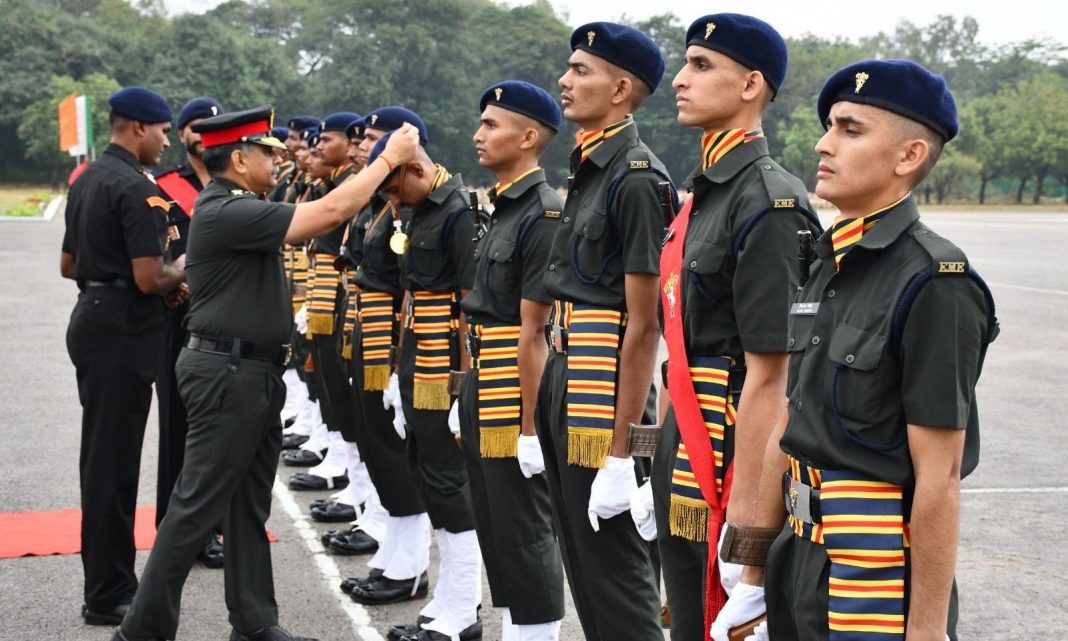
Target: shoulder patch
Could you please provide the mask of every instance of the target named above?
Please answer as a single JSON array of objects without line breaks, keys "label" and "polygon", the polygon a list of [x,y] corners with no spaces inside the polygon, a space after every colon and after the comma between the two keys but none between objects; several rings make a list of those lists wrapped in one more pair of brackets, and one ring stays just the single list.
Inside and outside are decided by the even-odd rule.
[{"label": "shoulder patch", "polygon": [[649,169],[649,160],[629,160],[629,169],[633,170],[644,169]]},{"label": "shoulder patch", "polygon": [[761,170],[760,174],[772,204],[772,209],[797,209],[806,208],[804,196],[805,192],[799,181],[791,175],[780,168],[765,157],[757,161]]},{"label": "shoulder patch", "polygon": [[773,208],[796,208],[796,199],[792,198],[782,198],[780,199],[774,199]]},{"label": "shoulder patch", "polygon": [[948,240],[935,233],[922,223],[917,223],[911,233],[918,243],[927,253],[931,260],[932,269],[935,275],[965,275],[968,270],[968,259],[962,250]]},{"label": "shoulder patch", "polygon": [[161,209],[165,212],[169,212],[171,208],[171,204],[167,201],[159,196],[151,196],[146,199],[146,204],[150,207],[157,207]]},{"label": "shoulder patch", "polygon": [[553,210],[547,210],[543,213],[545,218],[554,219],[559,219],[561,216],[561,212]]}]

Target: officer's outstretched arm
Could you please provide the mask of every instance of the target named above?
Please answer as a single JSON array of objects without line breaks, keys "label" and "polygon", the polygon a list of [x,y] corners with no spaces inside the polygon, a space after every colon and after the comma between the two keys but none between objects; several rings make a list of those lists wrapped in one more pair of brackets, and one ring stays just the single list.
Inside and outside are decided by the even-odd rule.
[{"label": "officer's outstretched arm", "polygon": [[419,145],[418,130],[410,124],[406,124],[389,139],[381,155],[370,165],[320,199],[297,205],[285,238],[286,243],[301,242],[326,233],[354,217],[369,201],[371,197],[394,168],[412,160]]}]

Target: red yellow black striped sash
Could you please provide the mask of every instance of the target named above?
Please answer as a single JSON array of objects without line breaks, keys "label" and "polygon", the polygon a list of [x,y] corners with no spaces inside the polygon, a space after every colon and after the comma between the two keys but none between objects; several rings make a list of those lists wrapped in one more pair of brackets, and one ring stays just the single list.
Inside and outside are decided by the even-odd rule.
[{"label": "red yellow black striped sash", "polygon": [[821,524],[806,524],[790,515],[789,522],[798,536],[824,545],[830,562],[828,616],[831,641],[889,641],[905,638],[905,604],[906,548],[908,544],[908,529],[903,517],[902,488],[889,483],[870,479],[851,471],[837,470],[821,470],[803,465],[791,456],[789,460],[791,477],[820,491]]},{"label": "red yellow black striped sash", "polygon": [[352,339],[358,314],[358,295],[359,287],[350,279],[347,284],[347,293],[346,306],[343,325],[342,345],[341,352],[342,358],[346,360],[352,360]]},{"label": "red yellow black striped sash", "polygon": [[305,303],[308,277],[308,258],[303,246],[284,245],[283,260],[286,278],[290,288],[291,298],[294,314],[296,314]]},{"label": "red yellow black striped sash", "polygon": [[359,319],[361,336],[360,345],[363,364],[363,391],[384,391],[388,385],[391,371],[389,359],[390,349],[392,345],[394,324],[399,320],[399,315],[395,312],[393,295],[387,293],[362,291],[359,295]]},{"label": "red yellow black striped sash", "polygon": [[449,393],[449,374],[452,367],[451,332],[458,330],[458,318],[454,312],[455,294],[449,293],[417,291],[413,295],[413,314],[412,327],[416,340],[413,404],[416,409],[435,410],[450,410],[452,398]]},{"label": "red yellow black striped sash", "polygon": [[333,266],[335,256],[319,253],[312,255],[312,265],[309,277],[309,287],[307,301],[308,330],[307,334],[309,338],[315,335],[328,335],[333,333],[334,325],[335,301],[340,274]]},{"label": "red yellow black striped sash", "polygon": [[567,352],[568,464],[591,468],[602,468],[610,451],[615,419],[615,404],[619,348],[627,317],[622,312],[579,303],[564,304],[564,318],[569,317]]},{"label": "red yellow black striped sash", "polygon": [[[689,370],[698,404],[713,452],[717,496],[722,494],[726,468],[724,464],[724,448],[726,428],[735,424],[734,400],[729,393],[729,370],[733,363],[728,357],[689,357]],[[680,440],[672,475],[669,514],[670,534],[693,541],[704,542],[708,540],[708,523],[710,508],[702,493],[691,465],[685,442]]]},{"label": "red yellow black striped sash", "polygon": [[484,458],[502,458],[515,457],[521,422],[521,393],[518,364],[518,344],[521,326],[502,323],[487,323],[472,326],[470,331],[481,340],[477,357],[472,366],[478,370],[478,404],[480,455]]}]

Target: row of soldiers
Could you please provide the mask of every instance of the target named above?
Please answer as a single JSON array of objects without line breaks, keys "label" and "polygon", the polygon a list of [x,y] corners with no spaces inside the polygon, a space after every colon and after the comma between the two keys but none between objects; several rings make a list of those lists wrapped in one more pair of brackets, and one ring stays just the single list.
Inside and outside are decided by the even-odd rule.
[{"label": "row of soldiers", "polygon": [[[439,547],[438,583],[417,621],[390,629],[391,640],[479,639],[482,563],[495,607],[502,609],[503,639],[556,640],[563,615],[564,574],[586,639],[661,639],[657,563],[667,592],[672,640],[956,638],[955,562],[959,481],[979,460],[974,385],[997,327],[991,294],[961,251],[921,223],[911,193],[958,131],[954,101],[942,78],[907,60],[862,61],[836,71],[821,90],[818,193],[842,212],[825,233],[802,184],[770,158],[760,119],[787,77],[787,45],[771,25],[750,16],[717,13],[695,20],[685,34],[686,60],[674,79],[680,125],[701,130],[699,165],[683,184],[689,194],[681,210],[666,169],[640,138],[634,115],[660,84],[665,65],[655,42],[633,27],[599,21],[574,30],[559,102],[540,87],[514,79],[494,84],[481,95],[474,151],[497,179],[486,214],[458,176],[431,158],[426,124],[403,106],[291,119],[287,131],[273,129],[270,108],[207,115],[188,121],[190,166],[212,179],[186,214],[189,247],[158,267],[168,280],[153,289],[177,308],[191,295],[176,341],[178,390],[189,414],[184,463],[133,605],[91,608],[88,563],[86,611],[122,619],[116,639],[174,638],[181,582],[207,537],[220,526],[226,537],[227,600],[236,639],[296,639],[279,627],[263,531],[277,459],[312,468],[289,478],[292,489],[337,489],[333,498],[310,506],[318,520],[355,522],[323,538],[338,553],[372,553],[369,574],[341,584],[355,602],[377,605],[426,596],[431,541]],[[538,161],[566,118],[580,126],[564,202],[548,184]],[[658,423],[653,380],[661,334],[667,346]],[[111,108],[137,124],[161,122],[125,103],[120,91]],[[88,294],[117,285],[69,271]],[[77,243],[64,241],[64,267],[79,254]],[[282,436],[282,412],[294,419]]]}]

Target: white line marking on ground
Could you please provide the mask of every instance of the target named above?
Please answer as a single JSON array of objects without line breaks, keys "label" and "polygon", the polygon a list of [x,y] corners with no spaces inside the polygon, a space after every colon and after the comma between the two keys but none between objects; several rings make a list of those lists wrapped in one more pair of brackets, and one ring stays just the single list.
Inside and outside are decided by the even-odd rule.
[{"label": "white line marking on ground", "polygon": [[327,554],[320,541],[318,531],[310,524],[291,493],[282,480],[276,477],[273,488],[273,492],[282,508],[290,518],[312,556],[328,593],[334,595],[338,604],[352,622],[352,628],[356,638],[365,641],[384,641],[384,637],[370,625],[371,621],[369,613],[365,607],[353,601],[337,588],[342,579],[339,568],[332,557]]},{"label": "white line marking on ground", "polygon": [[64,202],[65,198],[61,196],[55,196],[50,202],[45,210],[42,218],[46,221],[51,221],[59,209],[61,204]]},{"label": "white line marking on ground", "polygon": [[1049,487],[1006,487],[984,488],[966,488],[961,490],[961,494],[1010,494],[1014,493],[1033,494],[1064,493],[1068,493],[1068,486],[1053,486]]},{"label": "white line marking on ground", "polygon": [[1062,296],[1068,296],[1068,291],[1042,288],[1020,285],[1002,283],[990,282],[988,283],[991,287],[1014,289],[1024,291]]}]

